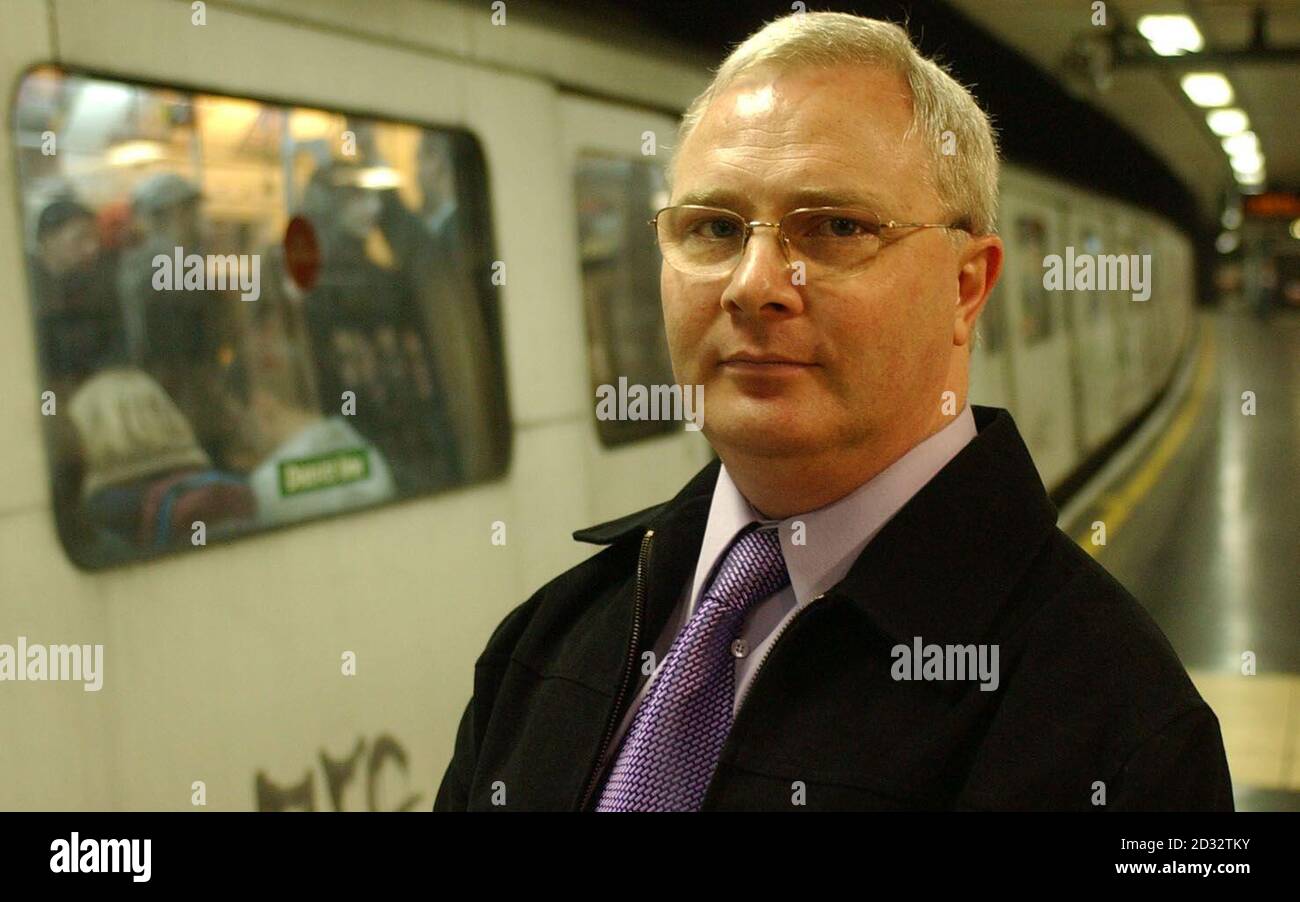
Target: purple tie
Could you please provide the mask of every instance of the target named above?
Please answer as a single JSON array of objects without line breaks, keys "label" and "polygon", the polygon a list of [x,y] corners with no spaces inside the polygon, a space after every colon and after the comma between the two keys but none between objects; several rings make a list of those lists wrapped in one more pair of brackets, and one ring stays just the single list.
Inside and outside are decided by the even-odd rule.
[{"label": "purple tie", "polygon": [[689,622],[678,634],[663,661],[654,682],[635,715],[597,807],[597,811],[696,811],[700,808],[731,725],[735,698],[734,659],[729,649],[739,632],[745,613],[753,604],[778,592],[790,582],[776,529],[743,531],[732,544]]}]

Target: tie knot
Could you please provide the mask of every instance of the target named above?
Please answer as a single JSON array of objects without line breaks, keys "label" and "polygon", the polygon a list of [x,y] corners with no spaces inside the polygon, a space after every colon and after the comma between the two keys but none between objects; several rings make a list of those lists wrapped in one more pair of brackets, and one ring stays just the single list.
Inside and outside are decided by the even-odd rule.
[{"label": "tie knot", "polygon": [[774,529],[752,529],[741,534],[732,544],[704,595],[704,599],[736,611],[744,611],[758,601],[783,589],[790,581],[780,544],[779,533]]}]

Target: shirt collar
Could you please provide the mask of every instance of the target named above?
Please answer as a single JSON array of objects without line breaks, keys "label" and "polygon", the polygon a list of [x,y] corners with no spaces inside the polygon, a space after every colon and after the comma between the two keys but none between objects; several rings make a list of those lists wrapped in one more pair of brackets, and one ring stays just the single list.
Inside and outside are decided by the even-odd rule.
[{"label": "shirt collar", "polygon": [[777,521],[763,518],[736,487],[724,464],[719,471],[693,581],[687,617],[693,612],[706,580],[737,534],[751,523],[778,525],[783,553],[798,606],[803,606],[842,580],[867,544],[897,512],[978,434],[968,403],[949,425],[922,441],[880,473],[844,497],[821,508]]}]

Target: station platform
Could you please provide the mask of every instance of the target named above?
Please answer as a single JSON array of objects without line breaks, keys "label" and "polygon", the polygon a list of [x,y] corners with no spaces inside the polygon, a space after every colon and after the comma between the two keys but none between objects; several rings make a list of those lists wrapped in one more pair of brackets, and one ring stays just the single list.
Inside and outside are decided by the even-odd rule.
[{"label": "station platform", "polygon": [[[1300,521],[1300,312],[1278,311],[1265,320],[1243,312],[1221,311],[1202,315],[1199,342],[1164,410],[1152,414],[1164,420],[1149,438],[1133,437],[1143,446],[1119,472],[1101,473],[1090,502],[1063,510],[1062,526],[1146,606],[1178,653],[1200,691],[1220,720],[1239,810],[1300,810],[1300,619],[1300,581],[1297,577]],[[1106,523],[1106,545],[1094,543],[1095,522]]]}]

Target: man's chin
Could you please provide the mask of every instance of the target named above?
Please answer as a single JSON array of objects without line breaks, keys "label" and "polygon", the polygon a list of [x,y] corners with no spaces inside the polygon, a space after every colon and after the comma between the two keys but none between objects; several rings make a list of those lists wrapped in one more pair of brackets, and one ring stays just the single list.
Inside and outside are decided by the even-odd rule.
[{"label": "man's chin", "polygon": [[731,452],[767,457],[790,457],[815,452],[824,445],[824,438],[818,430],[811,429],[808,422],[810,410],[797,411],[784,409],[784,405],[764,405],[748,403],[737,409],[717,410],[718,405],[706,409],[703,425],[704,435],[720,454]]}]

